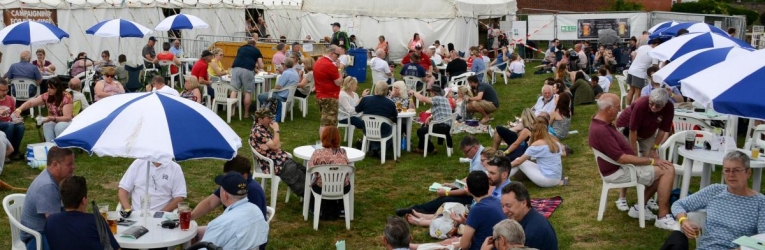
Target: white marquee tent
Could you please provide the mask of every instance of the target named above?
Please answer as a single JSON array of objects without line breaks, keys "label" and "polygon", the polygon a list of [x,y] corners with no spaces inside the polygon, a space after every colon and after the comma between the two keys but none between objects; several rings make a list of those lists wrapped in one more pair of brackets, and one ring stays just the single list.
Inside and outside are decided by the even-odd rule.
[{"label": "white marquee tent", "polygon": [[[253,0],[22,0],[0,0],[0,9],[57,9],[58,26],[71,35],[61,43],[31,47],[33,51],[43,47],[47,52],[46,59],[57,65],[57,74],[65,74],[66,62],[79,52],[86,52],[90,58],[98,58],[102,50],[109,50],[114,61],[118,56],[117,38],[102,38],[84,34],[85,30],[100,21],[116,18],[128,19],[153,28],[164,18],[163,10],[167,8],[176,9],[181,13],[198,16],[210,24],[210,29],[183,31],[184,38],[194,38],[198,35],[211,35],[230,36],[245,30],[246,9],[264,9],[264,16],[269,26],[269,33],[278,36],[284,35],[289,39],[303,39],[307,34],[316,39],[332,34],[330,23],[339,22],[349,34],[355,34],[366,47],[376,47],[378,36],[384,35],[391,45],[391,59],[399,59],[405,54],[406,45],[416,31],[429,44],[438,39],[444,44],[452,42],[458,50],[466,50],[469,46],[478,44],[478,18],[513,16],[516,11],[516,0],[428,0],[422,1],[400,0],[380,0],[368,1],[346,0],[281,0],[275,1]],[[122,38],[120,51],[127,56],[129,61],[139,62],[141,48],[146,44],[146,39]],[[5,73],[11,64],[17,62],[19,53],[24,50],[30,50],[29,46],[12,45],[0,47],[4,55],[0,70]],[[156,31],[151,34],[158,37],[166,37],[168,33]],[[161,52],[161,45],[156,45],[155,49]],[[0,22],[0,28],[6,26]]]}]

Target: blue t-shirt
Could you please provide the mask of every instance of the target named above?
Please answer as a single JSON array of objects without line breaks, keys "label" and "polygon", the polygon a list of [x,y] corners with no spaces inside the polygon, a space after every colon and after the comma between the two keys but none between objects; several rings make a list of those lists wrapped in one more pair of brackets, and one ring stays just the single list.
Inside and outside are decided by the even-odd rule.
[{"label": "blue t-shirt", "polygon": [[[267,207],[265,195],[264,191],[262,187],[258,182],[250,178],[249,177],[247,185],[248,192],[247,197],[249,202],[257,206],[262,211],[264,218],[267,218],[267,212],[266,207]],[[214,195],[220,198],[220,187],[214,191]],[[224,207],[225,210],[225,204]]]},{"label": "blue t-shirt", "polygon": [[547,219],[541,214],[532,208],[520,222],[518,223],[523,227],[526,237],[525,245],[530,248],[550,250],[558,250],[558,243],[556,234],[553,228]]},{"label": "blue t-shirt", "polygon": [[475,230],[470,248],[472,250],[479,250],[486,238],[492,236],[493,232],[493,227],[498,223],[507,218],[503,213],[499,199],[491,196],[487,196],[479,202],[472,206],[467,217],[466,224]]},{"label": "blue t-shirt", "polygon": [[[21,220],[21,224],[31,229],[39,232],[43,232],[46,222],[45,213],[51,215],[63,211],[58,184],[53,178],[47,169],[39,174],[29,187],[27,193],[22,210]],[[29,234],[21,231],[20,235],[22,240],[25,241],[33,237]]]},{"label": "blue t-shirt", "polygon": [[425,69],[418,63],[411,63],[404,65],[401,70],[400,73],[401,76],[413,76],[422,78],[426,76]]},{"label": "blue t-shirt", "polygon": [[236,67],[250,70],[254,70],[257,63],[258,59],[263,57],[259,49],[254,46],[248,44],[242,46],[237,50],[237,54],[232,64],[232,68]]},{"label": "blue t-shirt", "polygon": [[[45,226],[45,235],[51,250],[83,250],[90,249],[95,250],[104,248],[100,241],[95,221],[94,215],[90,213],[85,213],[78,211],[69,211],[50,215]],[[119,245],[111,232],[108,232],[110,243],[113,249],[120,249]],[[108,225],[104,222],[103,226],[108,230]]]},{"label": "blue t-shirt", "polygon": [[6,74],[9,80],[20,78],[30,79],[33,80],[38,80],[43,79],[39,68],[28,62],[19,62],[11,65],[9,69]]},{"label": "blue t-shirt", "polygon": [[[479,57],[477,57],[473,59],[470,72],[471,71],[476,73],[476,74],[480,73],[485,70],[486,70],[486,63],[484,63],[483,59]],[[483,82],[483,75],[485,74],[479,74],[481,75],[476,75],[479,81],[479,82]]]},{"label": "blue t-shirt", "polygon": [[[281,87],[283,89],[298,84],[300,80],[299,76],[297,72],[294,68],[290,68],[282,72],[282,74],[277,81],[277,85]],[[289,91],[283,90],[285,91],[280,91],[276,92],[277,95],[286,100],[288,97]]]},{"label": "blue t-shirt", "polygon": [[[496,57],[496,61],[494,65],[499,65],[498,68],[502,70],[505,70],[507,66],[507,64],[502,64],[505,62],[503,57],[502,54],[501,54]],[[505,53],[508,59],[512,58],[510,52],[506,52],[508,53]],[[508,63],[509,65],[509,62]]]}]

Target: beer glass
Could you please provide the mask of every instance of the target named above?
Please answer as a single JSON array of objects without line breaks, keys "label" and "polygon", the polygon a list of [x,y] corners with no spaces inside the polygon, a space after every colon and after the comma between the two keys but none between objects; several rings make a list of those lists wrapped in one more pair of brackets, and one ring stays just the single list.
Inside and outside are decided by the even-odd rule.
[{"label": "beer glass", "polygon": [[191,210],[188,202],[180,202],[178,205],[178,210],[180,214],[180,230],[185,231],[189,230],[191,218]]},{"label": "beer glass", "polygon": [[117,224],[119,219],[119,215],[118,212],[114,211],[109,211],[107,214],[107,223],[113,235],[117,233]]}]

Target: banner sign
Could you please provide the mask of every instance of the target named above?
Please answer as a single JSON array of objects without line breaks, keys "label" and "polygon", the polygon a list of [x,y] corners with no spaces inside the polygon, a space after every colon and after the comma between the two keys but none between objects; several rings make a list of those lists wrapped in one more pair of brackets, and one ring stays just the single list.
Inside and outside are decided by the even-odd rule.
[{"label": "banner sign", "polygon": [[30,21],[42,22],[51,23],[57,27],[57,9],[46,9],[12,8],[10,9],[6,9],[3,11],[4,21],[5,27],[12,24],[29,20]]},{"label": "banner sign", "polygon": [[620,38],[630,38],[630,23],[629,18],[610,18],[608,19],[578,19],[578,39],[598,38],[598,30],[610,29],[614,30]]}]

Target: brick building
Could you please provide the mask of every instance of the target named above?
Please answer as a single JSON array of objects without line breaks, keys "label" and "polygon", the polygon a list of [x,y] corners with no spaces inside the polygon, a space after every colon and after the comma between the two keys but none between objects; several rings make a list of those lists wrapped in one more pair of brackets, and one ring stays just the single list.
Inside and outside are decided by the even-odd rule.
[{"label": "brick building", "polygon": [[[517,0],[517,7],[520,13],[526,14],[531,13],[539,13],[540,11],[533,9],[548,10],[555,10],[565,12],[588,12],[609,11],[614,0],[541,0]],[[673,1],[674,0],[624,0],[642,4],[645,11],[670,11]]]}]

